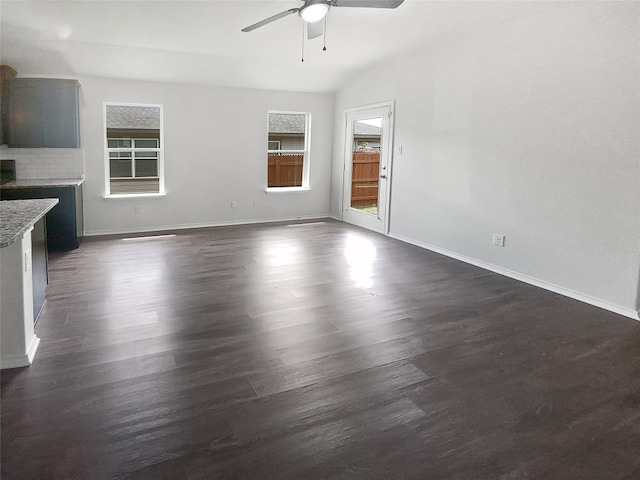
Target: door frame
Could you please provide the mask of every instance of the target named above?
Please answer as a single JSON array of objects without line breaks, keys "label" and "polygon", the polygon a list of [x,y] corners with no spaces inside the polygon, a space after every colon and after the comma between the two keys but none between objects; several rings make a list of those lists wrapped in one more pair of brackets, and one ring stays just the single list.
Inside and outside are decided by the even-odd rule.
[{"label": "door frame", "polygon": [[[343,144],[342,153],[343,167],[340,210],[340,219],[344,222],[345,212],[350,204],[350,198],[347,198],[346,186],[349,179],[346,178],[348,162],[352,162],[352,156],[351,139],[347,135],[349,130],[348,119],[348,115],[351,113],[370,110],[378,108],[389,108],[388,132],[383,134],[383,138],[386,138],[388,142],[388,153],[386,173],[384,208],[384,218],[381,218],[382,224],[382,233],[389,236],[390,226],[390,213],[391,201],[394,141],[395,101],[388,101],[349,108],[343,110]],[[379,181],[378,188],[382,187]]]}]

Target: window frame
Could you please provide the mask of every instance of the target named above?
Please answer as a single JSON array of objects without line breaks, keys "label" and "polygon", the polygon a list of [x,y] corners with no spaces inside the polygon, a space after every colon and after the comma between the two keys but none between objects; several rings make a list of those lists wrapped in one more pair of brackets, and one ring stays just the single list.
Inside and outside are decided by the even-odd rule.
[{"label": "window frame", "polygon": [[[311,189],[309,182],[310,162],[311,130],[311,112],[276,110],[268,110],[267,115],[267,160],[265,163],[265,190],[267,193],[280,192],[285,192],[306,191]],[[269,149],[269,118],[271,114],[280,114],[301,115],[305,115],[304,150],[299,150],[295,149],[289,150],[284,150],[280,149],[276,150]],[[268,172],[268,157],[272,154],[303,154],[302,186],[269,187]]]},{"label": "window frame", "polygon": [[[104,153],[105,181],[105,193],[104,198],[114,198],[147,197],[162,196],[166,195],[165,186],[164,163],[164,140],[163,105],[159,104],[129,103],[117,102],[103,102],[103,131]],[[107,134],[107,106],[151,107],[159,109],[159,148],[134,148],[136,138],[127,137],[132,141],[132,147],[128,148],[122,147],[109,148],[108,144],[109,138]],[[131,161],[132,163],[132,177],[112,177],[115,178],[158,178],[158,192],[123,193],[111,194],[111,187],[110,152],[121,152],[128,151],[132,153]],[[157,177],[135,177],[135,152],[146,152],[152,151],[157,153],[157,167],[158,173]],[[118,137],[118,139],[124,139],[125,137]]]}]

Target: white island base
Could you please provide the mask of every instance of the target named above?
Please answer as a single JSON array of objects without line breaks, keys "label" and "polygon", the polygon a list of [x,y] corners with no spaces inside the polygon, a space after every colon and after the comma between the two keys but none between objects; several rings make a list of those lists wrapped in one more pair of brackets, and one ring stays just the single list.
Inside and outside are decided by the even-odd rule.
[{"label": "white island base", "polygon": [[11,244],[0,249],[0,289],[1,293],[0,304],[0,368],[4,369],[28,366],[32,364],[40,339],[35,335],[34,326],[32,271],[32,245],[31,232],[34,228],[30,228],[19,238]]}]

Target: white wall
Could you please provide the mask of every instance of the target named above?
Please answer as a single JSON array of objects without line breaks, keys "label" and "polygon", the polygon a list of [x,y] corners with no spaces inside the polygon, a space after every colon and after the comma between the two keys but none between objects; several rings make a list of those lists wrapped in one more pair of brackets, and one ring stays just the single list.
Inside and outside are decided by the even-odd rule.
[{"label": "white wall", "polygon": [[[155,230],[168,228],[327,215],[329,211],[331,155],[334,97],[330,94],[293,93],[91,78],[80,78],[82,103],[81,120],[82,145],[85,152],[86,180],[84,184],[85,234],[94,234]],[[164,122],[166,197],[127,199],[103,199],[105,190],[103,102],[125,102],[164,105]],[[311,140],[310,191],[265,194],[267,170],[267,110],[279,110],[312,112]],[[230,208],[230,201],[237,201],[237,209]],[[136,205],[142,206],[142,214],[136,214]],[[253,206],[253,200],[258,200],[258,207]]]},{"label": "white wall", "polygon": [[[557,4],[548,11],[523,17],[459,41],[425,46],[424,50],[358,75],[336,94],[331,211],[340,217],[344,109],[385,101],[396,100],[395,143],[403,146],[403,155],[394,155],[390,220],[391,235],[466,259],[631,316],[637,316],[640,260],[640,4],[636,2],[580,2]],[[492,233],[506,234],[506,248],[492,246]]]}]

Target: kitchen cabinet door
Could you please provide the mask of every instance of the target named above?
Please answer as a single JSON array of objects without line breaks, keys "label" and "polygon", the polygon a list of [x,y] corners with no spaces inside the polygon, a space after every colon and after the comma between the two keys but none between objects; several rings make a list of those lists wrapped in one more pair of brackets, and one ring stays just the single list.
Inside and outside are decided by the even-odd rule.
[{"label": "kitchen cabinet door", "polygon": [[9,107],[10,83],[17,73],[12,68],[7,65],[0,65],[0,140],[0,144],[6,143],[8,129]]},{"label": "kitchen cabinet door", "polygon": [[58,79],[16,78],[11,81],[9,103],[9,121],[7,142],[10,147],[23,148],[79,148],[78,81],[74,80]]}]

